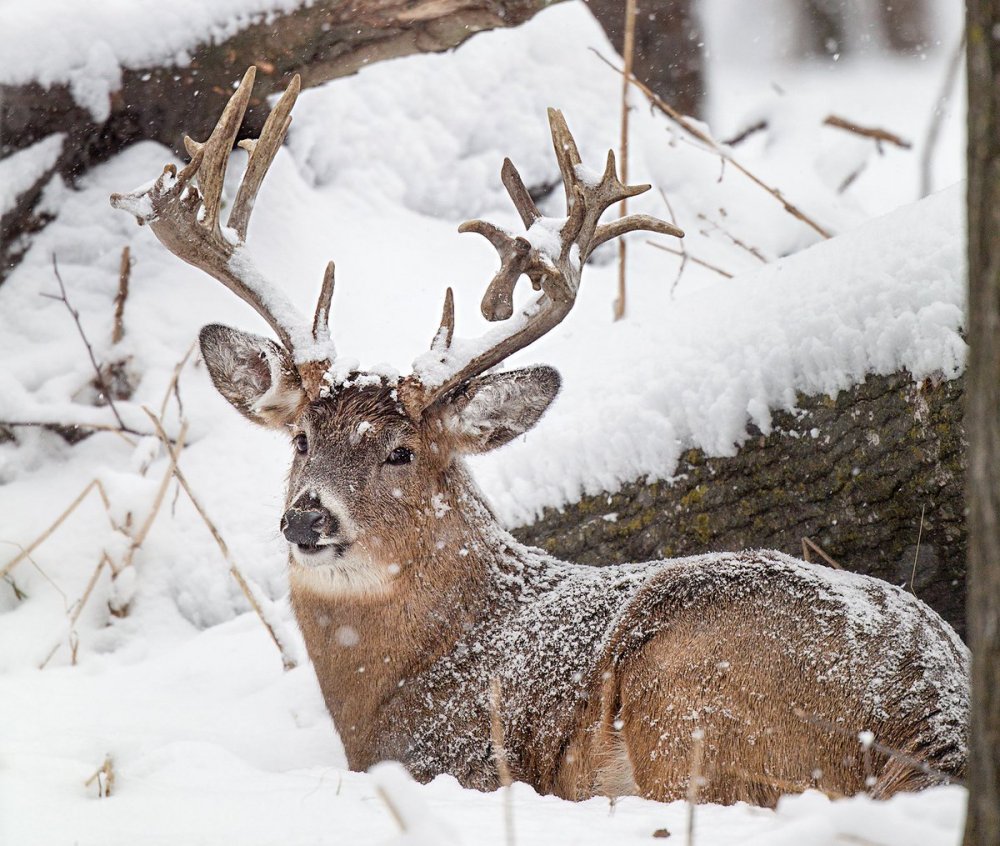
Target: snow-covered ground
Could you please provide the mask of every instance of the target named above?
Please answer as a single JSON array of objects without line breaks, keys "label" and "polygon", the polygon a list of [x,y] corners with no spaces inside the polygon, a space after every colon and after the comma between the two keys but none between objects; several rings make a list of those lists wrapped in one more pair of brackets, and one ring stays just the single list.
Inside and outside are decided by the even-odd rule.
[{"label": "snow-covered ground", "polygon": [[[770,409],[790,407],[796,391],[835,391],[872,372],[959,373],[964,363],[962,187],[952,187],[917,204],[919,151],[961,13],[947,21],[945,47],[911,60],[871,57],[803,67],[774,56],[754,60],[732,32],[753,31],[754,21],[728,18],[733,3],[706,3],[713,90],[710,127],[721,138],[766,116],[770,127],[735,149],[733,156],[838,237],[826,242],[718,156],[705,151],[635,98],[630,174],[656,187],[631,206],[679,222],[690,255],[735,275],[731,280],[690,260],[678,280],[678,258],[631,238],[628,320],[610,322],[616,275],[614,248],[601,249],[587,270],[576,309],[556,331],[510,361],[552,363],[564,374],[564,393],[528,437],[476,462],[476,476],[508,524],[642,475],[669,477],[682,450],[697,446],[717,455],[734,452],[750,421],[767,431]],[[413,831],[426,829],[425,842],[504,843],[502,796],[463,791],[447,776],[418,788],[390,769],[373,775],[350,773],[308,665],[283,673],[277,652],[243,598],[199,515],[173,484],[131,568],[112,585],[104,568],[76,622],[69,624],[104,552],[121,563],[129,542],[111,526],[96,491],[0,585],[0,843],[383,843],[399,833],[376,788],[413,807]],[[510,154],[530,186],[557,177],[543,114],[549,104],[563,109],[588,164],[599,165],[617,138],[619,79],[587,49],[613,54],[582,4],[565,2],[521,28],[478,35],[453,54],[396,60],[301,95],[288,146],[279,153],[258,202],[248,241],[260,266],[307,312],[331,257],[339,270],[332,325],[339,350],[369,366],[385,361],[403,371],[434,334],[445,285],[454,286],[459,336],[472,336],[486,328],[477,305],[497,259],[484,240],[455,234],[457,223],[477,215],[512,227],[516,219],[497,177],[503,156]],[[259,318],[220,286],[168,255],[151,234],[108,206],[108,195],[150,180],[171,156],[145,143],[91,172],[77,192],[51,189],[46,200],[56,216],[0,291],[0,420],[114,423],[109,410],[89,405],[91,365],[64,304],[39,295],[57,293],[53,255],[99,361],[127,360],[138,388],[118,409],[131,429],[151,431],[141,405],[161,409],[174,369],[205,322],[222,322],[267,333]],[[277,435],[250,427],[216,393],[194,355],[181,370],[179,392],[189,429],[179,466],[300,660],[305,655],[288,608],[278,521],[289,446]],[[116,524],[141,525],[151,510],[168,464],[155,439],[99,433],[73,447],[39,428],[18,428],[18,444],[0,443],[0,566],[41,533],[92,479],[101,480]],[[818,794],[788,798],[774,811],[699,806],[696,843],[958,843],[964,791],[942,788],[880,804],[861,798],[832,804]],[[662,827],[683,840],[688,808],[633,799],[569,804],[516,785],[512,796],[516,843],[647,842]],[[962,178],[962,107],[947,116],[935,164],[936,186]],[[821,124],[830,113],[894,131],[918,143],[915,152],[885,148]],[[109,343],[120,252],[127,243],[135,260],[122,343]],[[116,777],[111,798],[84,783],[108,755]],[[63,3],[76,31],[89,32],[115,3],[96,4],[93,19]],[[177,398],[169,396],[164,420],[172,435],[181,426]],[[52,68],[78,66],[76,42]],[[131,602],[126,617],[109,616],[108,601]],[[123,62],[112,31],[94,62],[105,48]],[[844,193],[837,188],[864,163],[865,167]],[[543,206],[560,214],[558,191]]]}]

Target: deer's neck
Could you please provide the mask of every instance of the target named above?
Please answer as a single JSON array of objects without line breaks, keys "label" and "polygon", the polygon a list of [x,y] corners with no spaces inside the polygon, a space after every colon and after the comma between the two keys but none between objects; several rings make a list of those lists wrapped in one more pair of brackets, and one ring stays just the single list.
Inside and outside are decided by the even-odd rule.
[{"label": "deer's neck", "polygon": [[372,578],[355,577],[356,588],[326,589],[323,580],[293,564],[290,573],[292,603],[327,704],[353,766],[366,766],[363,750],[372,743],[367,735],[381,706],[396,695],[401,685],[454,646],[461,636],[488,611],[489,582],[499,560],[511,554],[507,535],[499,525],[463,465],[457,463],[449,469],[403,536],[369,538],[358,558],[348,564],[353,569],[373,567]]}]

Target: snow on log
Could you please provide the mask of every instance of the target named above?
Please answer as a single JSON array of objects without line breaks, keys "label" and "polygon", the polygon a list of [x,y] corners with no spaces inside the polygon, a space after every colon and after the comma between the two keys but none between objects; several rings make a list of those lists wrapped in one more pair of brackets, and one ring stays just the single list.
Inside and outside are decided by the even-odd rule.
[{"label": "snow on log", "polygon": [[[304,88],[356,72],[368,64],[415,53],[450,50],[481,30],[520,25],[553,0],[391,0],[387,2],[342,3],[335,0],[230,0],[214,4],[186,3],[179,15],[175,4],[165,5],[148,0],[105,8],[56,0],[42,0],[17,11],[0,32],[0,52],[7,58],[0,73],[0,123],[4,128],[0,159],[4,159],[60,131],[68,137],[52,171],[71,179],[137,140],[156,140],[182,154],[184,134],[204,139],[248,65],[258,65],[258,81],[240,137],[258,135],[267,112],[265,98],[283,89],[296,72],[301,75]],[[4,212],[0,236],[0,283],[23,248],[22,237],[44,224],[32,211],[48,179],[29,186],[31,196]]]}]

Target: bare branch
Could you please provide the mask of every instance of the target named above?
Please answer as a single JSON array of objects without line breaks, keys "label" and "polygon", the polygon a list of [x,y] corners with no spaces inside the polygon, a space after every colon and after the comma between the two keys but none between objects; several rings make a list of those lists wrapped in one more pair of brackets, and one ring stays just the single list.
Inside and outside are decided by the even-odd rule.
[{"label": "bare branch", "polygon": [[[237,583],[252,609],[266,629],[268,634],[280,653],[284,669],[291,670],[297,664],[279,637],[275,628],[268,620],[260,603],[251,587],[232,557],[228,547],[217,528],[194,493],[178,465],[174,462],[172,466],[172,472],[214,539],[229,567],[229,571]],[[166,445],[170,443],[162,424],[149,408],[144,406],[143,410],[152,422],[162,442]]]},{"label": "bare branch", "polygon": [[844,130],[863,137],[869,138],[878,142],[885,142],[904,149],[910,149],[912,144],[899,136],[884,129],[873,127],[866,127],[842,117],[832,114],[824,119],[824,125]]},{"label": "bare branch", "polygon": [[706,268],[726,278],[733,278],[733,274],[715,265],[691,255],[687,251],[683,251],[649,240],[646,243],[653,247],[690,261],[693,263]]},{"label": "bare branch", "polygon": [[110,502],[100,480],[95,478],[89,483],[84,488],[50,526],[46,529],[27,546],[21,549],[20,553],[10,560],[0,568],[0,577],[6,576],[22,561],[30,556],[32,552],[48,539],[76,509],[92,490],[96,489],[109,516],[109,520],[113,529],[118,529],[110,519]]},{"label": "bare branch", "polygon": [[[808,226],[825,239],[832,237],[831,233],[783,197],[780,191],[768,185],[734,159],[731,154],[717,142],[674,109],[639,80],[632,76],[627,80],[642,91],[651,103],[690,135],[705,145],[740,172],[778,201],[788,213]],[[597,51],[591,48],[598,58],[619,74],[624,73]]]},{"label": "bare branch", "polygon": [[53,270],[60,289],[60,296],[56,298],[63,302],[72,317],[89,356],[95,375],[95,382],[100,390],[119,425],[119,429],[124,431],[126,427],[115,405],[113,396],[105,381],[103,374],[94,354],[93,349],[82,326],[79,316],[79,312],[72,307],[68,299],[66,289],[59,270],[56,256],[53,252],[52,259]]}]

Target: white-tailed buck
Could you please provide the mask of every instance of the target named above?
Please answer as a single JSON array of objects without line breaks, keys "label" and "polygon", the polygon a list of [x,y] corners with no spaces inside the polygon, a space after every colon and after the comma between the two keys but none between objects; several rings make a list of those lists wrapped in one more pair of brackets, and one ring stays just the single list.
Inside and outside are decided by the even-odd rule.
[{"label": "white-tailed buck", "polygon": [[[256,193],[288,127],[299,80],[293,80],[254,143],[225,228],[219,222],[223,177],[254,80],[250,69],[207,143],[187,142],[192,161],[180,172],[170,165],[149,189],[112,197],[112,204],[135,214],[172,253],[217,278],[258,311],[275,331],[280,343],[214,324],[201,330],[201,350],[216,387],[247,419],[291,433],[292,460],[282,530],[289,543],[291,600],[325,698],[353,770],[387,759],[400,760],[421,781],[450,772],[464,785],[489,791],[499,785],[497,754],[504,755],[512,777],[566,798],[635,793],[667,801],[685,796],[694,765],[700,772],[702,801],[773,804],[781,793],[816,787],[835,795],[867,790],[878,797],[962,776],[966,764],[968,652],[948,625],[914,597],[878,580],[814,566],[776,552],[729,553],[605,568],[573,565],[519,544],[498,524],[461,458],[500,447],[534,426],[559,391],[559,375],[547,366],[495,373],[491,369],[556,326],[572,309],[587,256],[601,243],[637,229],[681,236],[670,224],[643,215],[598,222],[608,207],[649,187],[622,185],[610,154],[603,174],[585,169],[561,113],[549,111],[554,147],[566,191],[567,217],[543,218],[509,159],[500,174],[525,226],[520,236],[478,220],[460,227],[484,235],[500,253],[501,265],[482,302],[483,315],[499,325],[476,342],[455,339],[452,291],[430,348],[405,378],[337,369],[328,324],[334,269],[330,263],[311,324],[255,270],[243,244]],[[528,306],[514,310],[512,293],[522,275],[536,290]]]}]

